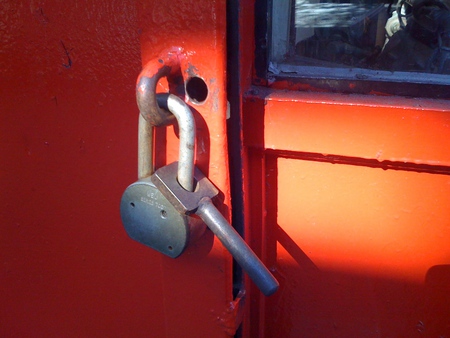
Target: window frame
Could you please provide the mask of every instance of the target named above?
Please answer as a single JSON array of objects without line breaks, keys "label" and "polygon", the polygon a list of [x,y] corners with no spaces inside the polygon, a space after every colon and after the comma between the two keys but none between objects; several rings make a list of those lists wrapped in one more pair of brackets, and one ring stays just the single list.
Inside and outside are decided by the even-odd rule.
[{"label": "window frame", "polygon": [[275,64],[271,62],[272,34],[272,14],[273,0],[255,0],[255,64],[253,85],[262,85],[278,89],[303,90],[336,92],[349,94],[349,93],[403,96],[446,99],[450,99],[450,75],[434,74],[431,78],[429,73],[380,71],[358,68],[349,69],[342,67],[330,68],[293,65],[286,63]]}]

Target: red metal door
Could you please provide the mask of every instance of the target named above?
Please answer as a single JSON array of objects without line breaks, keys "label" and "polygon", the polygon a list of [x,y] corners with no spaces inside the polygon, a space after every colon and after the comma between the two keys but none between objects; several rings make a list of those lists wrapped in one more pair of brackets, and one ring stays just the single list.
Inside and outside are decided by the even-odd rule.
[{"label": "red metal door", "polygon": [[[379,337],[450,336],[449,305],[450,224],[448,214],[450,179],[448,101],[345,95],[287,91],[285,85],[251,86],[254,57],[255,2],[249,1],[209,1],[78,2],[74,3],[9,1],[2,6],[1,89],[1,180],[2,184],[1,237],[0,336],[90,336],[217,337],[234,335],[243,317],[244,324],[239,334],[250,337]],[[246,240],[274,272],[282,287],[270,298],[263,297],[250,281],[246,283],[244,301],[233,296],[233,269],[230,255],[209,231],[177,260],[168,258],[128,239],[121,224],[118,203],[124,188],[136,179],[137,110],[134,83],[143,65],[172,48],[180,49],[185,99],[194,110],[198,127],[197,165],[223,193],[222,213],[230,219],[231,211],[228,153],[232,153],[233,210]],[[176,159],[178,144],[176,131],[171,127],[156,136],[159,166]],[[227,127],[227,97],[231,104],[231,117]],[[157,91],[168,91],[168,84],[162,81]],[[228,11],[228,55],[225,36]],[[227,134],[231,136],[232,149],[227,148]],[[229,90],[227,95],[225,67],[228,72]]]},{"label": "red metal door", "polygon": [[[181,50],[183,82],[193,79],[187,89],[188,104],[194,108],[198,127],[197,165],[221,191],[224,203],[219,208],[229,218],[230,201],[227,165],[225,62],[225,1],[138,1],[61,2],[57,1],[2,1],[0,33],[2,38],[0,59],[1,77],[1,155],[0,300],[0,337],[118,336],[167,337],[217,337],[233,335],[238,324],[238,305],[232,296],[232,259],[209,231],[177,260],[165,257],[129,239],[120,221],[119,208],[120,197],[127,185],[136,180],[138,110],[135,98],[135,83],[143,65],[175,46]],[[159,165],[175,159],[178,141],[173,128],[157,135]],[[158,91],[166,91],[166,84],[162,80]]]}]

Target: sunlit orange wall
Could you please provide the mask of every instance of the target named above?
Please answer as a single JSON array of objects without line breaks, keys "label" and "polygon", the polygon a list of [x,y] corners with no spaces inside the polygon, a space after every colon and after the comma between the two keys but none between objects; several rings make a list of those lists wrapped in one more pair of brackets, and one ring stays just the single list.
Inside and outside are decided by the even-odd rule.
[{"label": "sunlit orange wall", "polygon": [[[450,219],[447,211],[450,204],[450,177],[446,175],[438,175],[344,165],[287,159],[280,158],[278,162],[278,225],[288,233],[318,266],[383,278],[402,279],[422,283],[429,268],[435,265],[450,263]],[[292,191],[298,189],[298,194]]]},{"label": "sunlit orange wall", "polygon": [[450,334],[450,173],[449,151],[450,105],[447,101],[273,91],[266,96],[246,98],[244,134],[249,162],[248,169],[248,197],[251,201],[262,197],[261,201],[253,204],[249,231],[257,236],[251,239],[256,242],[262,233],[262,254],[280,282],[280,291],[271,298],[261,300],[258,318],[260,322],[258,334],[264,337],[382,337],[446,336]]}]

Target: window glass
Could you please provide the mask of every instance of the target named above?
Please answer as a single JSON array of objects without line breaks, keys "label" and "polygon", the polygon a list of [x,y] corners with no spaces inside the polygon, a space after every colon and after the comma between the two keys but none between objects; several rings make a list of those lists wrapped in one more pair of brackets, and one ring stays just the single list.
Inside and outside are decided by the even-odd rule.
[{"label": "window glass", "polygon": [[[376,0],[343,1],[323,0],[273,0],[272,15],[271,51],[269,69],[273,73],[298,71],[297,66],[309,66],[311,74],[325,74],[333,69],[332,74],[348,74],[356,69],[365,70],[367,74],[387,76],[391,73],[413,72],[415,73],[450,74],[450,3],[440,0],[404,0],[389,2],[380,2]],[[449,76],[438,77],[438,81],[448,83]],[[365,76],[363,71],[359,76]],[[336,72],[337,67],[341,70]]]}]

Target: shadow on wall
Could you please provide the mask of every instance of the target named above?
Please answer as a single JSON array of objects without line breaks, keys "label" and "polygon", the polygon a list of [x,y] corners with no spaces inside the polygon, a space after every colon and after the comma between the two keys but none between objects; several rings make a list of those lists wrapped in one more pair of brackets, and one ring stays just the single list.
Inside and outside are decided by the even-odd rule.
[{"label": "shadow on wall", "polygon": [[294,262],[286,260],[278,264],[276,276],[282,285],[279,293],[268,299],[266,305],[269,313],[265,319],[265,329],[269,337],[278,337],[281,331],[283,337],[450,337],[450,265],[439,265],[431,267],[427,273],[424,284],[340,271],[312,269],[300,267]]}]

